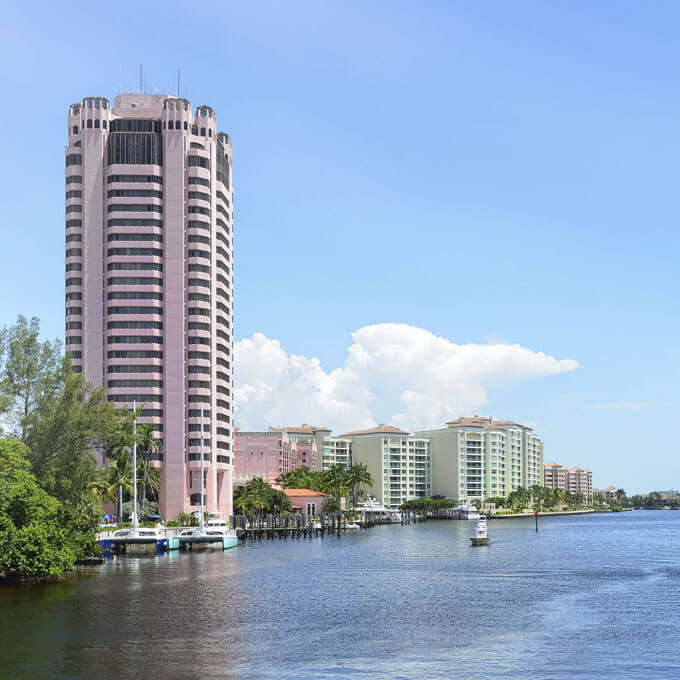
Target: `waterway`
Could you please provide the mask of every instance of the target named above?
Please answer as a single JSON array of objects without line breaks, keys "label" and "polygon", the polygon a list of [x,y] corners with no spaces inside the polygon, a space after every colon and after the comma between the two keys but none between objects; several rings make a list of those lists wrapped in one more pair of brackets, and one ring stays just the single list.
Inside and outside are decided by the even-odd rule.
[{"label": "waterway", "polygon": [[532,519],[488,523],[493,545],[475,548],[468,545],[474,522],[434,521],[408,526],[383,526],[345,537],[265,541],[244,545],[225,553],[167,554],[154,558],[118,558],[56,584],[0,588],[0,678],[275,679],[364,678],[374,680],[449,678],[464,680],[568,680],[601,678],[663,680],[680,677],[680,511],[642,511],[618,514],[545,518],[536,534]]}]

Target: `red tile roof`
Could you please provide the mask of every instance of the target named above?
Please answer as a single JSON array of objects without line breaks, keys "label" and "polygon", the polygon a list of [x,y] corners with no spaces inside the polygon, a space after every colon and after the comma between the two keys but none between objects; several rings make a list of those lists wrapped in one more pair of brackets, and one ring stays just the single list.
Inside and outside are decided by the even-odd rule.
[{"label": "red tile roof", "polygon": [[307,489],[283,489],[284,493],[289,497],[312,496],[327,497],[329,494],[324,494],[313,490]]},{"label": "red tile roof", "polygon": [[482,427],[485,429],[493,429],[497,427],[505,427],[512,426],[521,427],[529,430],[533,429],[513,421],[503,420],[492,420],[494,418],[476,415],[471,417],[461,417],[447,422],[446,425],[452,428],[459,427]]},{"label": "red tile roof", "polygon": [[352,431],[338,436],[342,437],[375,434],[393,434],[408,435],[408,432],[405,431],[390,425],[381,425],[380,426],[362,430]]}]

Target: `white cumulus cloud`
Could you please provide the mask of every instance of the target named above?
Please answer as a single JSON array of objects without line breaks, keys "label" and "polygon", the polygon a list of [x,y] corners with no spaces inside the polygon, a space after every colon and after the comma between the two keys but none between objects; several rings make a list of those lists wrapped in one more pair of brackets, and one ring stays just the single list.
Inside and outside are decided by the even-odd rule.
[{"label": "white cumulus cloud", "polygon": [[277,340],[258,333],[235,344],[235,391],[236,425],[243,430],[258,430],[268,425],[300,424],[304,422],[330,428],[339,433],[384,422],[410,430],[439,426],[454,417],[479,412],[488,402],[488,392],[498,386],[574,370],[579,363],[571,359],[560,359],[513,344],[502,342],[459,345],[421,328],[399,323],[386,323],[362,327],[354,332],[343,366],[326,372],[318,359],[288,353]]}]

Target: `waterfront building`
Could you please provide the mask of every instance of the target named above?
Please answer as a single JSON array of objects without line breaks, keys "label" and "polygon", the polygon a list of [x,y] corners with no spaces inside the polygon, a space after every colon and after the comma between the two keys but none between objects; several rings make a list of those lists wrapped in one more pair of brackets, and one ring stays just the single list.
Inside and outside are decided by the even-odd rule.
[{"label": "waterfront building", "polygon": [[106,388],[107,398],[120,408],[131,408],[134,401],[143,406],[139,422],[153,425],[163,449],[152,463],[162,473],[159,500],[161,514],[168,519],[199,509],[200,495],[201,408],[204,416],[207,511],[232,514],[232,472],[233,240],[232,145],[228,135],[218,130],[215,112],[208,105],[192,110],[188,100],[165,95],[121,94],[111,104],[105,97],[88,97],[69,107],[66,166],[66,345],[76,371],[82,371],[88,383]]},{"label": "waterfront building", "polygon": [[235,428],[234,443],[234,465],[233,482],[235,487],[242,485],[257,477],[261,477],[269,482],[273,482],[282,474],[290,471],[298,467],[298,462],[296,446],[289,438],[286,433],[281,431],[251,432],[241,431]]},{"label": "waterfront building", "polygon": [[353,464],[352,447],[352,440],[347,438],[327,436],[323,438],[322,451],[322,470],[327,470],[335,464],[339,464],[348,469]]},{"label": "waterfront building", "polygon": [[294,511],[299,512],[304,515],[317,515],[324,511],[324,502],[330,495],[307,489],[283,489],[283,491],[289,498]]},{"label": "waterfront building", "polygon": [[365,464],[374,481],[374,486],[367,490],[387,507],[397,507],[406,501],[421,497],[426,497],[432,495],[432,476],[431,443],[428,437],[412,436],[402,430],[392,426],[381,424],[380,426],[364,430],[354,431],[341,435],[338,439],[351,440],[352,462]]},{"label": "waterfront building", "polygon": [[432,492],[436,495],[460,499],[482,499],[490,497],[505,497],[520,486],[529,487],[542,482],[543,456],[543,443],[530,427],[511,421],[495,420],[490,417],[475,416],[459,418],[448,422],[446,428],[419,431],[414,434],[431,440],[432,460]]},{"label": "waterfront building", "polygon": [[603,490],[603,494],[605,498],[608,502],[616,501],[616,488],[613,486],[608,486]]},{"label": "waterfront building", "polygon": [[593,492],[592,471],[588,469],[584,469],[580,467],[570,467],[567,472],[566,479],[567,491],[572,494],[582,493],[588,503],[592,502]]},{"label": "waterfront building", "polygon": [[582,493],[587,502],[592,502],[593,494],[592,471],[588,469],[584,469],[580,467],[573,467],[569,468],[554,462],[548,464],[544,466],[543,481],[543,485],[552,489],[562,489],[571,494]]},{"label": "waterfront building", "polygon": [[290,426],[278,428],[269,427],[271,431],[280,431],[285,433],[296,446],[299,466],[306,466],[313,472],[321,469],[320,460],[324,438],[330,435],[331,430],[324,427],[317,427],[304,424],[300,427],[294,426]]},{"label": "waterfront building", "polygon": [[566,479],[567,475],[567,468],[555,462],[552,462],[544,465],[544,476],[543,485],[548,488],[553,489],[567,489]]}]

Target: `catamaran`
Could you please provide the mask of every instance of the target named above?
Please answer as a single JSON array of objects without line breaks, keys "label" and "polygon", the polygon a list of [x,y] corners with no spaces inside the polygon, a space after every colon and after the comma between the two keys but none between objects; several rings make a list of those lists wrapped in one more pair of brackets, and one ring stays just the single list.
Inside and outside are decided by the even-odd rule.
[{"label": "catamaran", "polygon": [[199,544],[212,545],[221,545],[222,549],[228,549],[236,546],[238,542],[236,531],[227,525],[224,519],[217,517],[209,518],[206,527],[205,516],[205,506],[204,489],[205,481],[204,458],[204,419],[203,406],[201,406],[201,417],[200,432],[201,438],[200,461],[200,502],[199,523],[198,527],[181,531],[179,535],[180,545],[189,548]]}]

